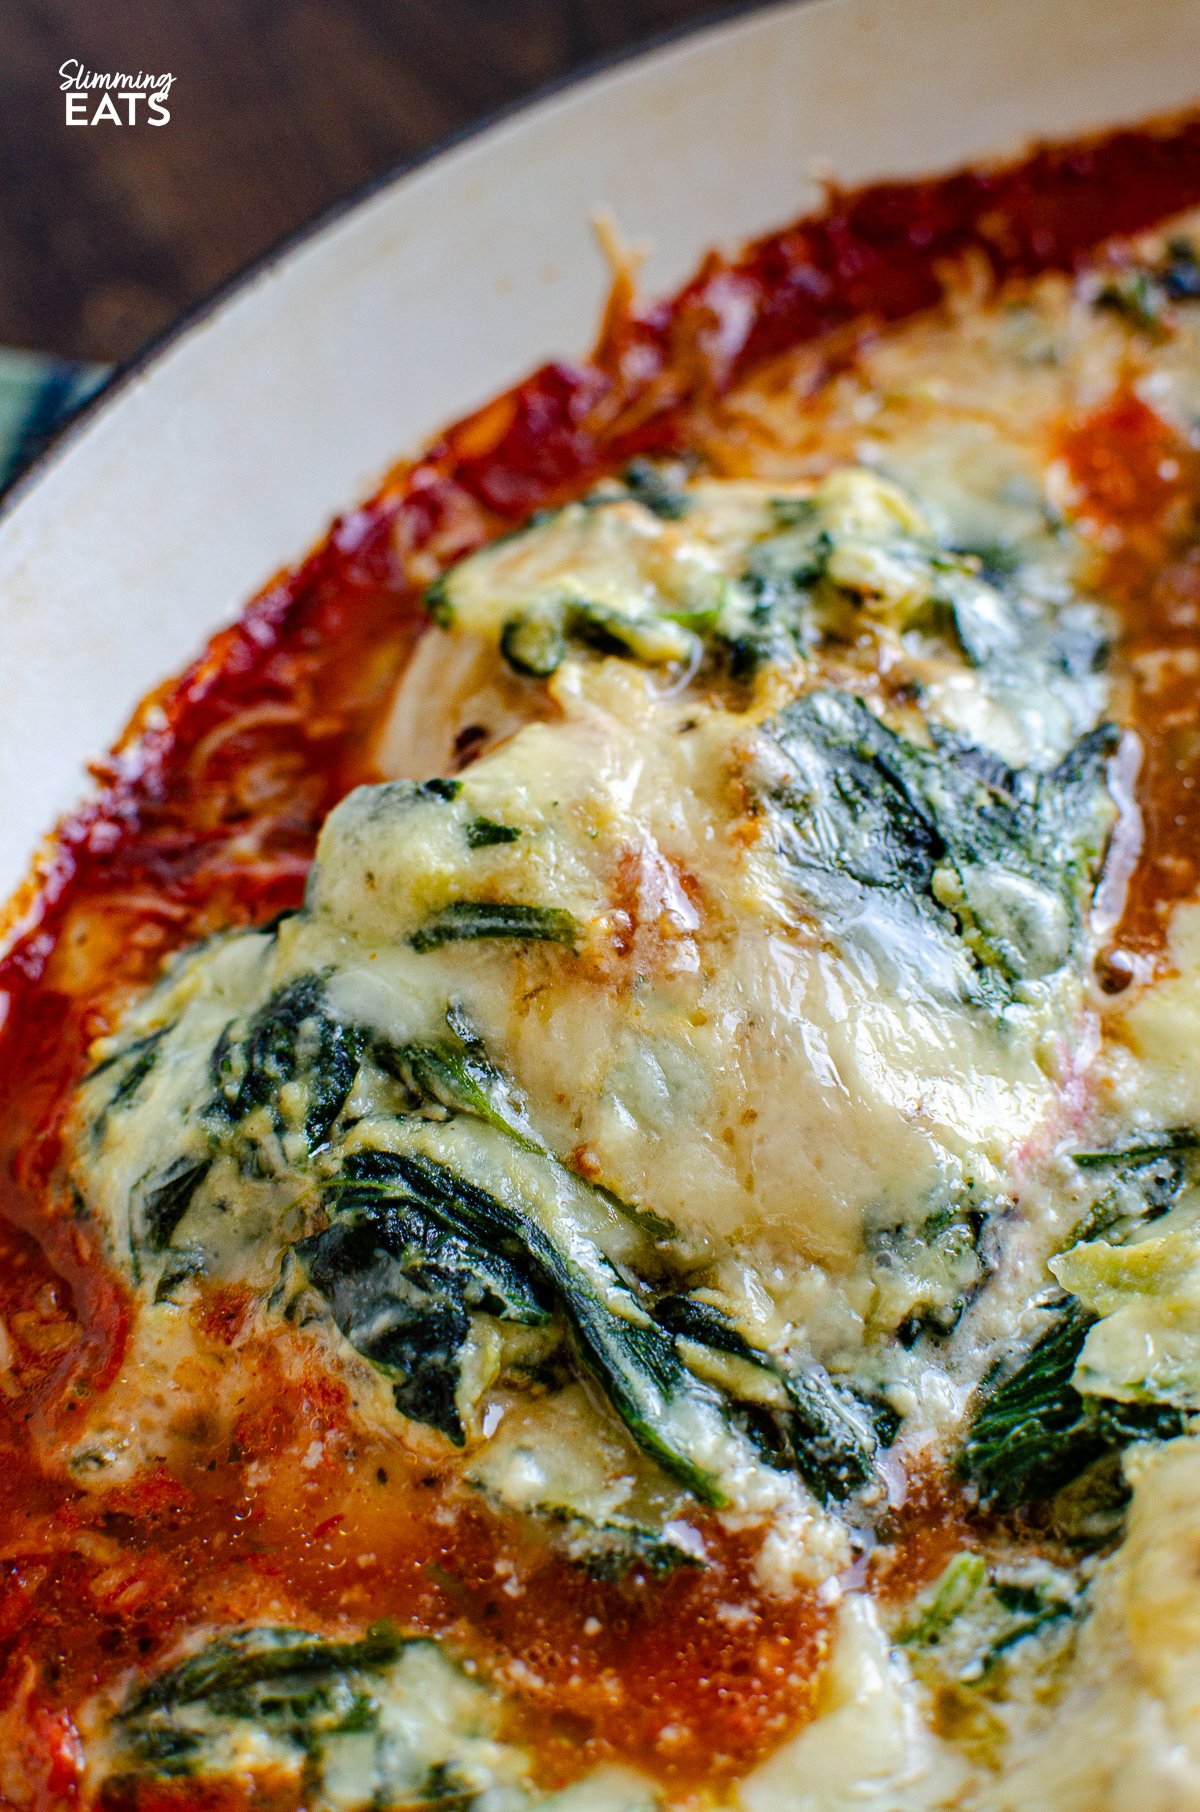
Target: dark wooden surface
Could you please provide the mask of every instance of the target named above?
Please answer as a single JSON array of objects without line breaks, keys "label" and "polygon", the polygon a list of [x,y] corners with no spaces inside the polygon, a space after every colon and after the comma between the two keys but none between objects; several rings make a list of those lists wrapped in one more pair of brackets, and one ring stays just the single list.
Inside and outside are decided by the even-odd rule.
[{"label": "dark wooden surface", "polygon": [[[586,63],[714,13],[720,0],[0,0],[0,342],[106,361],[124,357],[232,271],[354,187],[471,122]],[[71,56],[95,70],[170,72],[176,77],[165,127],[67,127],[57,70]]]}]

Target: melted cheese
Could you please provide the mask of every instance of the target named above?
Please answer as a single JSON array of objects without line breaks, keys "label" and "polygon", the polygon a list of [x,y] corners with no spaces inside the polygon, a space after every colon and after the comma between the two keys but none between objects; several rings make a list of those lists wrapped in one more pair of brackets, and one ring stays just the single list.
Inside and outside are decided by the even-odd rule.
[{"label": "melted cheese", "polygon": [[[517,1076],[549,1141],[558,1151],[585,1145],[617,1192],[657,1210],[697,1237],[763,1241],[771,1252],[844,1268],[856,1257],[866,1210],[903,1217],[929,1196],[971,1180],[996,1188],[1014,1149],[1055,1112],[1054,1056],[1046,1041],[1063,1010],[1015,1012],[1000,1028],[970,1010],[955,1010],[923,985],[920,949],[831,948],[823,926],[800,924],[775,860],[750,842],[739,806],[744,772],[754,753],[754,726],[726,713],[662,709],[639,676],[618,672],[591,686],[577,673],[559,689],[562,719],[524,730],[499,754],[472,768],[453,807],[388,810],[387,795],[358,794],[333,814],[322,837],[313,900],[318,917],[293,961],[315,964],[342,936],[355,939],[352,974],[337,982],[337,997],[385,1028],[404,1023],[412,995],[458,995]],[[396,945],[451,899],[506,897],[566,907],[581,925],[583,961],[539,964],[536,992],[528,958],[456,945],[417,960]],[[521,827],[521,840],[463,858],[462,824],[476,815]]]},{"label": "melted cheese", "polygon": [[823,1701],[816,1722],[770,1757],[740,1783],[736,1797],[737,1812],[887,1812],[924,1812],[929,1806],[950,1804],[966,1773],[954,1754],[929,1737],[913,1683],[902,1659],[891,1651],[869,1599],[851,1596],[840,1609],[834,1656],[825,1680]]}]

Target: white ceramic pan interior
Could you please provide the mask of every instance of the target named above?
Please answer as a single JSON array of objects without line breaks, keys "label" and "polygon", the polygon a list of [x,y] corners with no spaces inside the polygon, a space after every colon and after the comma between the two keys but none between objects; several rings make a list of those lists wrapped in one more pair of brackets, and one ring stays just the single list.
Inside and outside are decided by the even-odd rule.
[{"label": "white ceramic pan interior", "polygon": [[385,185],[249,276],[109,394],[20,487],[0,522],[0,898],[21,878],[38,838],[83,792],[83,761],[110,743],[140,695],[188,658],[275,569],[301,555],[337,509],[362,495],[393,459],[548,356],[586,352],[606,283],[588,223],[596,203],[610,204],[628,235],[654,243],[644,280],[652,291],[677,285],[711,242],[732,245],[816,205],[818,162],[846,181],[929,172],[1020,149],[1031,137],[1059,137],[1180,107],[1200,96],[1200,0],[807,0],[701,32],[560,92]]}]

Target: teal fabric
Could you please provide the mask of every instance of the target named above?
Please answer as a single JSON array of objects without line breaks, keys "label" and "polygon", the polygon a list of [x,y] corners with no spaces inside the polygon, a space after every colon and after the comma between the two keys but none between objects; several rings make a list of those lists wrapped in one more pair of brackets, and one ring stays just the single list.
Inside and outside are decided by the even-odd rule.
[{"label": "teal fabric", "polygon": [[0,349],[0,492],[7,488],[60,427],[102,383],[107,373],[106,368],[32,353]]}]

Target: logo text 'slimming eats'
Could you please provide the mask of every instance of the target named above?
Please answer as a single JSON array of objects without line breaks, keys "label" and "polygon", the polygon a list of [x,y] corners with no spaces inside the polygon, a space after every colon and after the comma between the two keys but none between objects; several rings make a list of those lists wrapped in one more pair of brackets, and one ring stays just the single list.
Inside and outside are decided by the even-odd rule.
[{"label": "logo text 'slimming eats'", "polygon": [[97,125],[106,123],[121,126],[135,126],[142,123],[158,127],[167,124],[171,118],[167,102],[175,78],[171,73],[152,74],[140,70],[133,74],[90,70],[78,59],[70,58],[59,67],[60,88],[65,100],[65,120],[68,125]]}]

